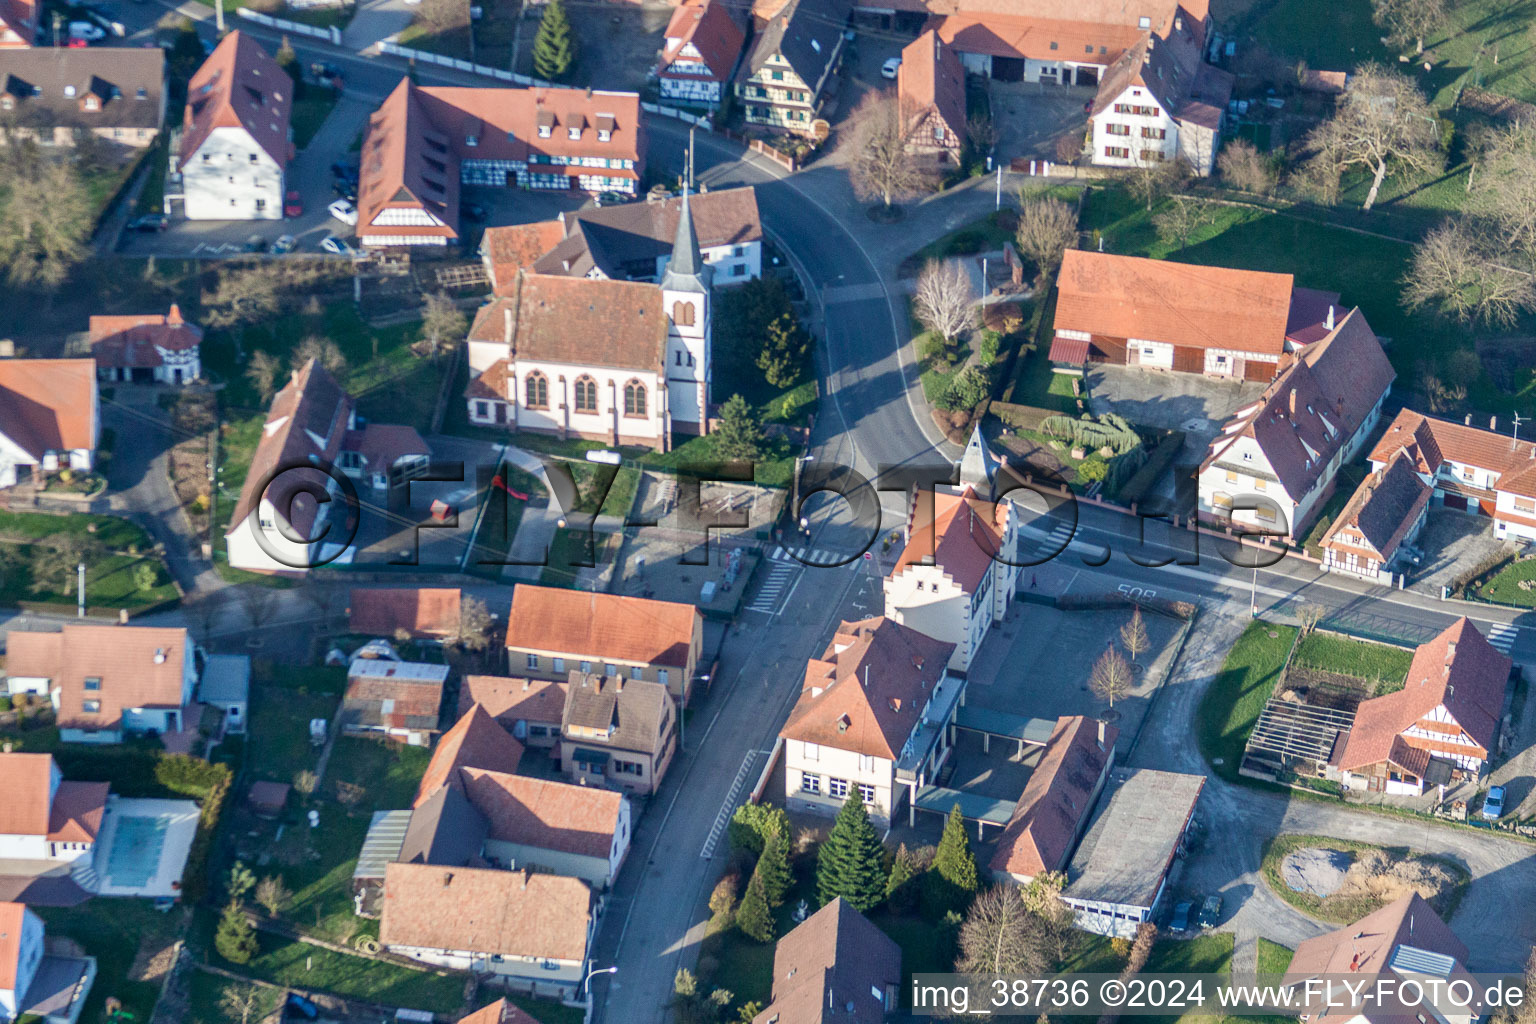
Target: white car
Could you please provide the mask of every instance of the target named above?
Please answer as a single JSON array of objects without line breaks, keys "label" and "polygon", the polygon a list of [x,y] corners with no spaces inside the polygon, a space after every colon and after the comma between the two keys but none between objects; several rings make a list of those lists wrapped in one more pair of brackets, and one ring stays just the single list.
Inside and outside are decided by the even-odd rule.
[{"label": "white car", "polygon": [[275,254],[284,254],[293,250],[296,244],[296,239],[294,235],[290,234],[283,234],[272,245],[271,252]]},{"label": "white car", "polygon": [[896,79],[898,75],[898,70],[902,62],[900,57],[893,57],[885,61],[881,69],[881,76],[887,79]]},{"label": "white car", "polygon": [[108,32],[101,27],[92,23],[84,21],[76,21],[68,23],[68,38],[95,42],[106,38]]},{"label": "white car", "polygon": [[326,235],[319,244],[320,249],[325,252],[336,255],[349,257],[354,259],[360,256],[359,251],[345,241],[333,235]]},{"label": "white car", "polygon": [[347,199],[339,198],[329,205],[328,210],[331,216],[349,226],[355,226],[358,221],[358,214],[355,205]]}]

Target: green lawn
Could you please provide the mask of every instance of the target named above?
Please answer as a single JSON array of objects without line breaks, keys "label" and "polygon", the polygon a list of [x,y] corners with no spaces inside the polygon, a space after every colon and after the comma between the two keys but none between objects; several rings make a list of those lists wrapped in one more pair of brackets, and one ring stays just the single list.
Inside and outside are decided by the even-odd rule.
[{"label": "green lawn", "polygon": [[262,1020],[277,1008],[281,995],[278,990],[260,986],[246,986],[203,970],[193,970],[187,977],[187,991],[189,1015],[185,1024],[230,1024],[231,1018],[221,1005],[225,990],[232,989],[239,992],[251,987],[257,992],[257,1001],[250,1019],[254,1022]]},{"label": "green lawn", "polygon": [[1536,560],[1516,560],[1473,591],[1476,596],[1485,601],[1521,607],[1536,607],[1536,585],[1531,589],[1522,589],[1520,583],[1536,580]]},{"label": "green lawn", "polygon": [[1294,954],[1290,948],[1262,937],[1258,940],[1258,974],[1263,975],[1281,975],[1287,970]]},{"label": "green lawn", "polygon": [[1413,657],[1413,651],[1399,647],[1314,631],[1299,643],[1294,661],[1295,665],[1348,675],[1365,680],[1380,680],[1380,686],[1373,692],[1377,695],[1401,689]]},{"label": "green lawn", "polygon": [[608,564],[617,553],[618,536],[594,531],[590,533],[562,527],[557,530],[550,546],[547,563],[541,572],[539,582],[545,586],[575,587],[580,569]]},{"label": "green lawn", "polygon": [[[92,557],[87,563],[85,591],[88,607],[96,610],[137,609],[177,599],[178,593],[163,562],[157,557],[111,554]],[[6,544],[0,551],[0,606],[14,607],[24,602],[75,606],[77,599],[74,590],[74,574],[70,573],[70,583],[67,591],[56,585],[34,586],[32,560],[49,549],[41,545],[25,544]],[[138,568],[147,564],[154,572],[152,585],[141,587]]]},{"label": "green lawn", "polygon": [[309,721],[313,718],[331,719],[337,712],[339,688],[331,679],[338,674],[344,680],[346,671],[341,668],[295,670],[292,666],[275,664],[265,659],[258,659],[253,665],[251,724],[247,741],[246,771],[255,777],[291,783],[298,772],[315,767],[319,751],[309,743]]},{"label": "green lawn", "polygon": [[260,954],[248,964],[237,968],[241,973],[277,984],[319,990],[389,1005],[452,1015],[458,1011],[463,997],[464,977],[457,974],[444,977],[368,958],[340,953],[305,943],[287,941],[264,932],[260,937]]},{"label": "green lawn", "polygon": [[[294,101],[290,118],[294,145],[297,150],[303,150],[313,138],[340,98],[335,90],[306,82],[304,98]],[[314,9],[316,10],[295,13],[323,16],[334,20],[344,8]]]},{"label": "green lawn", "polygon": [[147,1021],[159,995],[160,980],[129,980],[130,971],[141,948],[150,952],[158,951],[173,942],[185,925],[185,916],[179,907],[166,914],[154,910],[150,900],[116,899],[106,903],[99,899],[71,908],[36,906],[32,907],[43,920],[49,938],[70,938],[81,944],[87,954],[98,959],[98,975],[80,1017],[83,1022],[104,1020],[103,1003],[109,995],[121,1000],[125,1009],[140,1021]]},{"label": "green lawn", "polygon": [[431,755],[428,748],[363,738],[342,736],[338,738],[333,748],[327,771],[327,790],[334,790],[334,783],[346,783],[360,787],[366,795],[352,810],[365,818],[374,811],[409,807]]},{"label": "green lawn", "polygon": [[[1282,834],[1273,837],[1266,845],[1261,864],[1261,876],[1275,894],[1297,909],[1319,920],[1337,924],[1348,924],[1378,909],[1391,900],[1376,893],[1337,893],[1323,898],[1291,889],[1281,878],[1281,865],[1288,854],[1295,850],[1308,848],[1340,851],[1354,856],[1365,850],[1384,849],[1397,859],[1414,852],[1404,847],[1380,847],[1374,844],[1324,836],[1293,834]],[[1452,887],[1429,901],[1444,918],[1450,918],[1471,877],[1463,866],[1445,858],[1414,853],[1417,858],[1438,863],[1448,869],[1457,880]]]},{"label": "green lawn", "polygon": [[108,549],[132,552],[146,550],[153,544],[145,529],[128,520],[110,516],[86,514],[55,515],[39,513],[0,511],[0,537],[22,540],[34,540],[66,533],[80,535],[89,535]]},{"label": "green lawn", "polygon": [[1209,683],[1198,712],[1198,741],[1202,753],[1220,776],[1235,781],[1249,733],[1265,703],[1271,695],[1297,632],[1296,628],[1257,620],[1250,624],[1229,653],[1220,673]]}]

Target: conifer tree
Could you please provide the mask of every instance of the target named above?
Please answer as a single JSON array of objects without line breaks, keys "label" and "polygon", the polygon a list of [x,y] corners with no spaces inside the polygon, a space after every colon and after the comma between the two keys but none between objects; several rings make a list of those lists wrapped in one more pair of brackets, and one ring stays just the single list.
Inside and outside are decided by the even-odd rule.
[{"label": "conifer tree", "polygon": [[562,0],[547,0],[533,45],[533,61],[535,76],[548,81],[559,81],[568,73],[576,58],[576,46],[569,19]]},{"label": "conifer tree", "polygon": [[865,912],[877,906],[884,898],[887,879],[880,840],[858,793],[854,790],[849,795],[818,855],[817,896],[822,905],[840,896],[857,910]]},{"label": "conifer tree", "polygon": [[718,422],[712,433],[716,453],[723,459],[752,461],[762,457],[764,442],[762,427],[751,408],[740,394],[735,394],[721,408]]},{"label": "conifer tree", "polygon": [[952,809],[948,817],[931,867],[925,880],[925,894],[931,912],[963,911],[973,898],[978,886],[978,870],[960,809],[957,803]]},{"label": "conifer tree", "polygon": [[758,873],[754,872],[736,914],[736,923],[739,929],[750,938],[765,943],[774,941],[774,924],[765,889],[763,878]]},{"label": "conifer tree", "polygon": [[809,341],[806,334],[792,313],[786,312],[776,317],[767,324],[762,348],[757,359],[757,365],[769,385],[776,388],[788,388],[799,382],[806,360]]},{"label": "conifer tree", "polygon": [[224,910],[215,935],[215,946],[220,956],[231,963],[246,964],[255,956],[259,949],[255,930],[237,901],[231,900]]},{"label": "conifer tree", "polygon": [[782,905],[794,882],[788,856],[788,838],[781,829],[769,832],[761,855],[757,863],[754,874],[762,878],[766,897],[770,906],[776,907]]}]

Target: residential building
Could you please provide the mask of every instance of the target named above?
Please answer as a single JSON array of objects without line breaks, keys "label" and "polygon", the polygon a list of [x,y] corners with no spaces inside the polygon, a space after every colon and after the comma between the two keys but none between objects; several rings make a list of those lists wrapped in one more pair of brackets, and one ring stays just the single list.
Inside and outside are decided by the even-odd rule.
[{"label": "residential building", "polygon": [[0,359],[0,488],[9,487],[40,473],[51,473],[65,469],[88,473],[95,468],[95,452],[100,436],[100,414],[94,362],[89,359],[10,359]]},{"label": "residential building", "polygon": [[833,899],[778,940],[775,949],[770,1003],[753,1018],[753,1024],[880,1024],[899,1007],[899,987],[902,982],[900,946],[840,897]]},{"label": "residential building", "polygon": [[1396,987],[1409,980],[1431,993],[1421,1015],[1442,1024],[1471,1024],[1479,1019],[1474,1007],[1450,1005],[1443,995],[1451,981],[1472,985],[1465,966],[1469,951],[1422,896],[1410,892],[1348,926],[1300,942],[1283,976],[1286,986],[1303,990],[1297,993],[1313,1012],[1344,1024],[1398,1024],[1408,1015],[1365,1002],[1361,993],[1377,991],[1407,991]]},{"label": "residential building", "polygon": [[202,674],[196,692],[199,704],[221,710],[224,716],[222,726],[223,734],[244,734],[247,730],[249,696],[251,673],[251,659],[248,655],[215,654],[206,656]]},{"label": "residential building", "polygon": [[464,677],[460,685],[459,714],[464,715],[477,703],[498,723],[526,747],[554,751],[558,745],[569,684],[563,679],[559,680],[470,675]]},{"label": "residential building", "polygon": [[654,72],[658,80],[661,103],[716,109],[720,105],[741,59],[746,37],[745,28],[734,6],[724,0],[688,0],[675,8],[665,32],[663,47]]},{"label": "residential building", "polygon": [[605,784],[643,797],[657,791],[677,749],[677,710],[665,685],[641,679],[627,680],[621,675],[608,677],[572,670],[569,676],[567,697],[561,720],[560,762],[566,777],[585,785]]},{"label": "residential building", "polygon": [[506,642],[511,669],[534,679],[566,680],[571,671],[659,683],[679,702],[686,705],[702,654],[703,620],[696,606],[660,600],[523,584],[516,585],[508,618]]},{"label": "residential building", "polygon": [[1114,726],[1080,716],[1061,716],[1058,720],[996,846],[989,867],[995,880],[1027,884],[1043,872],[1064,870],[1089,821],[1090,815],[1114,765],[1114,752],[1118,731]]},{"label": "residential building", "polygon": [[91,864],[109,796],[109,783],[66,781],[50,753],[0,753],[0,776],[6,779],[8,796],[0,808],[0,862],[42,862],[71,865],[77,862]]},{"label": "residential building", "polygon": [[108,381],[178,385],[199,379],[201,375],[200,352],[203,330],[183,319],[178,305],[173,303],[165,315],[91,316],[89,322],[89,342],[99,378]]},{"label": "residential building", "polygon": [[1069,86],[1099,86],[1110,68],[1152,32],[1167,33],[1179,9],[1200,6],[1199,0],[1157,0],[1131,7],[1112,0],[1039,0],[1026,10],[1006,0],[962,0],[944,13],[940,28],[943,39],[959,53],[968,71],[1003,81]]},{"label": "residential building", "polygon": [[906,528],[906,543],[897,562],[883,583],[886,618],[954,646],[948,666],[958,674],[965,675],[992,626],[1004,619],[1013,598],[1020,569],[1015,553],[1018,541],[1017,520],[1011,501],[989,501],[990,491],[966,483],[958,488],[939,487],[932,491],[914,491]]},{"label": "residential building", "polygon": [[397,587],[393,588],[355,588],[351,590],[348,610],[349,627],[352,632],[374,637],[392,638],[404,633],[412,639],[443,640],[455,636],[459,631],[461,595],[460,588]]},{"label": "residential building", "polygon": [[429,449],[413,428],[358,421],[352,400],[327,370],[314,359],[294,370],[288,383],[275,395],[225,536],[229,565],[250,571],[299,574],[342,553],[335,543],[324,545],[328,515],[346,515],[341,482],[322,467],[332,467],[377,491],[385,491],[423,473],[428,465]]},{"label": "residential building", "polygon": [[1359,705],[1337,761],[1344,785],[1349,789],[1417,796],[1430,786],[1480,777],[1496,748],[1513,661],[1491,646],[1474,624],[1464,616],[1433,639],[1417,648],[1402,690],[1365,700]]},{"label": "residential building", "polygon": [[32,47],[37,40],[38,23],[37,19],[38,3],[34,0],[0,0],[0,49],[25,48]]},{"label": "residential building", "polygon": [[[159,47],[95,47],[80,49],[66,47],[8,48],[0,41],[0,121],[14,126],[14,131],[43,145],[72,146],[83,131],[120,146],[139,149],[153,144],[165,123],[167,88],[165,54]],[[5,11],[36,10],[27,0],[0,0],[0,20],[6,17]],[[0,28],[0,37],[6,36],[10,21]]]},{"label": "residential building", "polygon": [[1072,249],[1064,254],[1057,282],[1058,294],[1050,361],[1075,365],[1097,362],[1268,382],[1283,368],[1282,357],[1334,330],[1337,294],[1296,288],[1291,275],[1211,267]]},{"label": "residential building", "polygon": [[357,237],[366,246],[446,245],[460,240],[459,191],[461,184],[635,194],[643,174],[647,135],[637,93],[551,88],[422,87],[405,78],[370,118],[361,151]]},{"label": "residential building", "polygon": [[582,880],[548,873],[396,863],[386,867],[379,942],[388,951],[434,965],[486,975],[489,982],[544,997],[575,998],[585,977],[596,919],[588,886]]},{"label": "residential building", "polygon": [[1195,0],[1187,6],[1201,8],[1198,18],[1181,3],[1163,30],[1149,30],[1104,72],[1099,91],[1090,109],[1092,129],[1092,162],[1103,167],[1145,167],[1180,159],[1202,178],[1214,172],[1223,119],[1234,86],[1234,75],[1204,62],[1211,23],[1206,0]]},{"label": "residential building", "polygon": [[179,176],[185,216],[190,220],[277,220],[283,217],[286,168],[294,153],[290,133],[293,81],[258,41],[237,29],[227,34],[189,81],[176,167]]},{"label": "residential building", "polygon": [[475,705],[466,713],[440,738],[421,780],[413,802],[413,809],[421,806],[441,787],[458,784],[461,769],[471,768],[514,775],[524,753],[523,745],[498,724],[482,707]]},{"label": "residential building", "polygon": [[684,196],[670,259],[658,285],[519,273],[514,286],[481,308],[468,334],[471,378],[466,393],[470,421],[475,424],[670,450],[674,433],[707,434],[712,363],[712,285],[714,269],[701,258],[688,197]]},{"label": "residential building", "polygon": [[514,1004],[503,998],[478,1010],[459,1020],[456,1024],[541,1024],[538,1020]]},{"label": "residential building", "polygon": [[515,289],[520,271],[532,270],[539,259],[556,247],[566,237],[566,224],[563,216],[559,219],[518,225],[488,226],[483,230],[479,253],[493,292],[499,293]]},{"label": "residential building", "polygon": [[198,679],[193,645],[186,628],[67,624],[58,632],[31,632],[12,630],[7,637],[7,684],[10,694],[25,692],[48,697],[54,706],[61,741],[84,743],[120,743],[126,735],[164,735],[196,729],[198,722],[188,720],[187,711]]},{"label": "residential building", "polygon": [[1493,518],[1496,537],[1528,544],[1536,539],[1536,444],[1496,432],[1496,419],[1487,430],[1462,423],[1444,420],[1405,409],[1390,424],[1369,455],[1373,471],[1381,469],[1399,452],[1405,453],[1422,479],[1433,487],[1435,505]]},{"label": "residential building", "polygon": [[907,147],[912,151],[959,163],[962,150],[967,142],[967,111],[965,69],[953,48],[944,42],[936,30],[929,29],[903,49],[897,76],[897,96],[901,114],[907,127]]},{"label": "residential building", "polygon": [[1237,412],[1213,441],[1198,474],[1199,513],[1204,518],[1252,527],[1278,536],[1304,537],[1315,516],[1332,495],[1339,467],[1354,458],[1377,425],[1396,373],[1358,307],[1344,316],[1327,336],[1302,348],[1255,402]]},{"label": "residential building", "polygon": [[[664,278],[678,241],[678,231],[685,200],[680,197],[597,207],[561,214],[558,223],[563,226],[564,237],[543,252],[533,265],[535,273],[563,276],[658,282]],[[700,258],[711,268],[715,285],[735,284],[761,277],[763,230],[754,187],[748,186],[703,192],[687,197],[687,205]],[[486,237],[517,229],[489,228]]]},{"label": "residential building", "polygon": [[0,1021],[26,1020],[32,1024],[77,1024],[96,975],[97,963],[94,957],[61,956],[48,953],[43,920],[21,903],[0,902]]},{"label": "residential building", "polygon": [[1067,867],[1068,884],[1061,897],[1074,911],[1077,928],[1093,933],[1128,939],[1133,938],[1140,924],[1155,917],[1174,860],[1181,852],[1206,777],[1143,769],[1115,769],[1088,829]]},{"label": "residential building", "polygon": [[885,617],[842,623],[821,657],[808,661],[801,692],[780,733],[785,757],[785,806],[790,810],[834,816],[852,791],[860,795],[873,822],[887,828],[905,799],[912,802],[943,766],[952,749],[951,727],[964,693],[964,680],[948,670],[953,646]]},{"label": "residential building", "polygon": [[1412,458],[1400,450],[1382,469],[1376,470],[1366,477],[1328,529],[1321,542],[1324,569],[1391,585],[1400,578],[1398,571],[1403,562],[1402,556],[1417,537],[1425,523],[1434,488],[1417,474]]},{"label": "residential building", "polygon": [[844,28],[852,13],[852,0],[789,0],[766,17],[754,13],[754,36],[736,73],[735,90],[747,125],[776,128],[802,135],[811,135],[823,105],[834,91],[845,44]]},{"label": "residential building", "polygon": [[340,714],[343,731],[348,734],[380,737],[401,741],[410,746],[426,746],[438,732],[441,703],[449,671],[448,665],[382,659],[356,658],[351,662]]}]

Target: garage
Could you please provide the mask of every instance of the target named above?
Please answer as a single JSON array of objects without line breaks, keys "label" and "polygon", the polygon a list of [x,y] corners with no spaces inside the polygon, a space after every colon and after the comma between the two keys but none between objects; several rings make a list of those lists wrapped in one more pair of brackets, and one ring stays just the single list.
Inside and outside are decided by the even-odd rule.
[{"label": "garage", "polygon": [[1023,80],[1025,67],[1025,59],[1019,58],[993,56],[991,62],[991,77],[996,80],[1006,82],[1019,82]]},{"label": "garage", "polygon": [[1450,494],[1446,494],[1444,498],[1444,503],[1445,507],[1461,511],[1467,511],[1468,507],[1468,503],[1466,498],[1462,496]]}]

